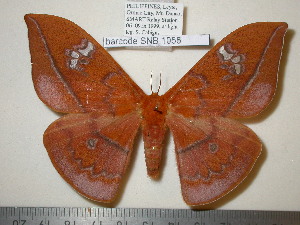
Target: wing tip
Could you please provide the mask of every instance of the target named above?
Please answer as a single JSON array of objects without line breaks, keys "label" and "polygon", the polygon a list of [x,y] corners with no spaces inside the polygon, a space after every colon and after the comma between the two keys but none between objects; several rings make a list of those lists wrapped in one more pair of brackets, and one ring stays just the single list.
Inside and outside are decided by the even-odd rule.
[{"label": "wing tip", "polygon": [[36,18],[37,17],[41,16],[43,14],[38,14],[28,13],[30,14],[25,14],[24,17],[25,22],[28,24],[29,21]]},{"label": "wing tip", "polygon": [[33,19],[32,16],[34,14],[26,14],[25,16],[24,14],[24,19],[28,27],[29,27],[32,19]]}]

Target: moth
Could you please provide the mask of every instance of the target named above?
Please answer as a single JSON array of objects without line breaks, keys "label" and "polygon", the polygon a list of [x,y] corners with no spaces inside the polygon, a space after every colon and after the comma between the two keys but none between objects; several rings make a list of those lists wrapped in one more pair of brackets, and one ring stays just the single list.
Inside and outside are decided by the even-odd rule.
[{"label": "moth", "polygon": [[246,178],[260,154],[262,145],[256,134],[251,129],[234,119],[253,117],[263,111],[271,101],[276,89],[277,77],[284,37],[288,24],[281,22],[263,22],[246,25],[233,32],[218,43],[183,76],[171,89],[161,96],[157,92],[147,96],[107,52],[84,30],[72,22],[59,17],[48,15],[29,14],[24,17],[27,24],[32,66],[32,76],[34,87],[40,99],[54,111],[66,114],[51,124],[44,133],[43,141],[53,165],[61,176],[80,194],[95,201],[111,203],[116,197],[123,177],[129,164],[135,137],[141,128],[144,144],[147,173],[152,179],[159,176],[165,134],[168,128],[173,136],[183,199],[189,205],[208,204],[222,197],[238,186]]}]

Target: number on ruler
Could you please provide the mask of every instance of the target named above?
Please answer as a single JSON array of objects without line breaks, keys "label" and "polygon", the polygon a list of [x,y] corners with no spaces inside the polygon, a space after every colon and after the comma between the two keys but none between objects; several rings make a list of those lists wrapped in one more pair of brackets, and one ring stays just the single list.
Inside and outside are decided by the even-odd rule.
[{"label": "number on ruler", "polygon": [[74,220],[73,223],[70,221],[65,221],[64,225],[76,225],[76,222]]},{"label": "number on ruler", "polygon": [[[118,221],[117,224],[118,225],[123,225],[122,221]],[[125,221],[124,225],[127,225],[127,221]]]},{"label": "number on ruler", "polygon": [[[93,221],[92,225],[96,225],[96,221]],[[98,225],[102,225],[102,220],[101,222],[100,220]]]},{"label": "number on ruler", "polygon": [[25,225],[26,224],[26,220],[22,220],[18,221],[19,220],[14,220],[13,223],[13,225]]}]

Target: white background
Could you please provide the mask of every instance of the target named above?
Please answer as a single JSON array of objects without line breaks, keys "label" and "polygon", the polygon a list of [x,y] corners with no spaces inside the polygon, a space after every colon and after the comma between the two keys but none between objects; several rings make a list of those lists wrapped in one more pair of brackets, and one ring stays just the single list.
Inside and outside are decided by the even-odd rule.
[{"label": "white background", "polygon": [[[58,116],[39,100],[33,88],[31,77],[31,69],[26,26],[22,17],[27,13],[41,13],[52,14],[63,17],[75,22],[100,42],[104,36],[118,36],[123,35],[124,0],[74,0],[70,1],[52,0],[31,0],[23,1],[13,0],[7,1],[1,0],[0,15],[1,64],[0,69],[0,206],[32,206],[141,207],[187,208],[181,197],[172,137],[167,138],[166,151],[162,175],[160,181],[152,181],[147,177],[144,160],[142,139],[138,138],[133,158],[118,200],[113,204],[108,205],[95,203],[79,195],[61,178],[52,165],[42,143],[43,132]],[[238,188],[222,199],[212,204],[198,208],[229,209],[299,210],[300,210],[300,112],[300,36],[300,0],[250,0],[229,0],[225,1],[213,0],[177,0],[185,5],[183,34],[211,34],[212,46],[238,27],[249,23],[261,21],[285,21],[290,25],[286,37],[279,77],[277,95],[267,110],[257,117],[245,123],[254,130],[263,142],[263,152],[250,176]],[[206,47],[177,47],[170,51],[114,49],[108,51],[133,79],[146,93],[150,93],[149,77],[152,70],[154,74],[154,84],[158,83],[160,70],[162,72],[162,82],[161,93],[163,93],[175,84],[210,48]]]}]

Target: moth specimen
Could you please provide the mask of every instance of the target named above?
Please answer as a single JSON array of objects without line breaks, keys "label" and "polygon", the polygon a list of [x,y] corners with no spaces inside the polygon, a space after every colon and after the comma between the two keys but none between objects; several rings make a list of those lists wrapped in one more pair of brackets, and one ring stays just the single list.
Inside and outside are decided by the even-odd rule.
[{"label": "moth specimen", "polygon": [[185,202],[190,205],[206,204],[221,198],[240,184],[249,173],[261,151],[261,142],[253,131],[234,119],[253,117],[265,109],[272,99],[276,89],[278,71],[284,37],[288,24],[280,22],[262,22],[243,26],[230,34],[217,44],[184,75],[171,89],[161,96],[157,92],[147,96],[142,90],[95,40],[81,28],[72,22],[57,16],[28,14],[24,17],[27,24],[31,56],[33,83],[39,98],[54,111],[67,114],[51,124],[44,133],[44,144],[54,166],[59,173],[73,188],[86,197],[99,202],[110,202],[115,199],[123,176],[130,161],[134,140],[140,127],[143,135],[147,172],[150,177],[155,178],[159,176],[164,137],[168,128],[173,136],[182,193]]}]

